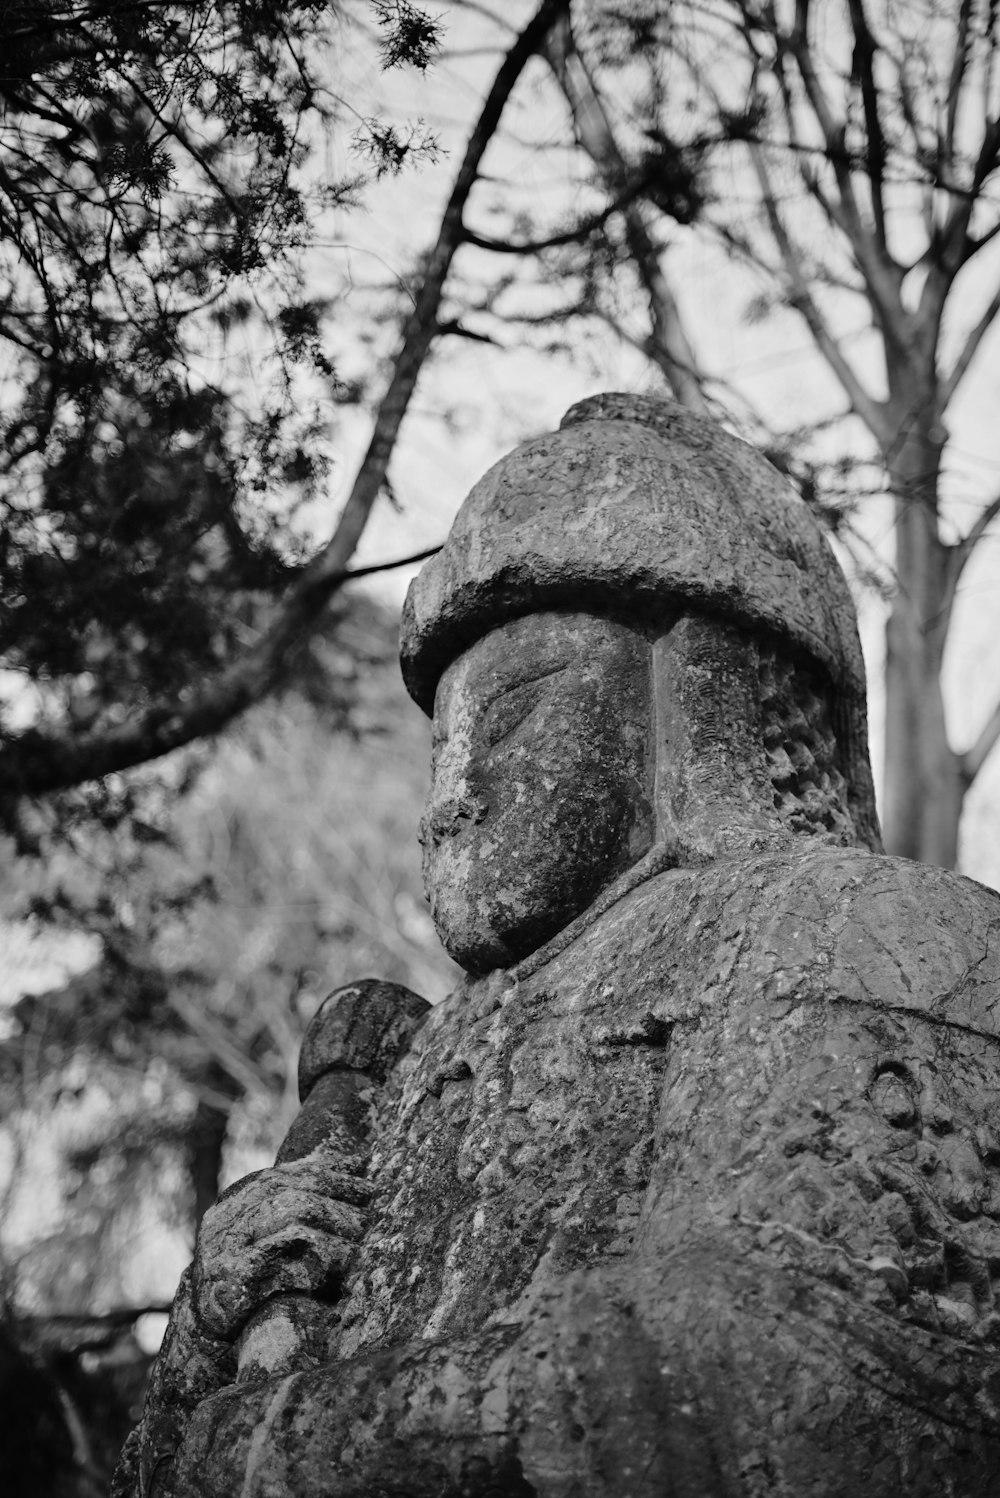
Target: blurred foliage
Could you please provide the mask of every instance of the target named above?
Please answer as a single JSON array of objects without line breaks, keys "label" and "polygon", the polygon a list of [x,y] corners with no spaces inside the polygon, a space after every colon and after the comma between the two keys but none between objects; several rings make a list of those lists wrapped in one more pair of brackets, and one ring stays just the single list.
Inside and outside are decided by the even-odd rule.
[{"label": "blurred foliage", "polygon": [[27,1317],[16,1314],[7,1302],[0,1303],[0,1396],[5,1414],[1,1464],[5,1498],[104,1498],[117,1453],[139,1409],[151,1359],[137,1345],[126,1317]]},{"label": "blurred foliage", "polygon": [[422,897],[415,826],[428,775],[430,729],[403,691],[396,662],[395,621],[363,595],[345,596],[328,633],[311,641],[308,667],[280,700],[258,706],[226,736],[105,786],[108,797],[132,805],[130,816],[110,815],[105,827],[87,813],[74,828],[67,804],[34,812],[35,856],[9,856],[0,885],[0,919],[97,937],[94,964],[49,992],[25,996],[0,1014],[8,1029],[0,1057],[0,1216],[7,1291],[23,1316],[98,1315],[167,1301],[192,1245],[197,1219],[224,1182],[270,1160],[297,1108],[296,1067],[302,1032],[327,991],[369,973],[402,982],[436,1000],[449,989],[457,972],[440,949]]}]

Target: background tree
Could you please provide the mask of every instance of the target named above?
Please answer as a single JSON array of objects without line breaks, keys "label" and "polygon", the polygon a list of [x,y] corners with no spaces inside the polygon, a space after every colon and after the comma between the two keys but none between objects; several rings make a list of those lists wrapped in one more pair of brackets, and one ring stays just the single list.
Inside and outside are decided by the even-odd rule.
[{"label": "background tree", "polygon": [[[11,1377],[26,1360],[35,1370],[41,1420],[52,1402],[76,1415],[60,1433],[69,1493],[105,1492],[119,1444],[139,1414],[145,1363],[131,1333],[147,1312],[167,1307],[203,1213],[227,1182],[270,1161],[298,1106],[296,1071],[303,1029],[330,988],[364,974],[384,974],[437,1000],[455,981],[424,906],[412,819],[425,790],[430,733],[398,680],[394,619],[382,609],[346,594],[306,669],[279,699],[257,706],[215,743],[174,756],[172,778],[154,766],[143,772],[150,783],[127,815],[114,808],[103,829],[88,801],[72,826],[56,809],[35,812],[34,829],[45,857],[9,861],[0,892],[6,920],[30,920],[50,932],[87,930],[94,939],[89,962],[71,977],[0,1011],[5,1030],[0,1062],[0,1287],[8,1304]],[[199,773],[185,776],[182,761],[196,755]],[[18,1455],[0,1440],[0,1466]]]},{"label": "background tree", "polygon": [[[883,820],[887,847],[899,854],[954,867],[962,802],[1000,735],[996,685],[975,743],[960,753],[948,731],[941,674],[958,587],[969,559],[1000,511],[1000,499],[983,505],[970,524],[952,500],[957,462],[949,453],[948,413],[968,380],[984,373],[980,350],[1000,308],[1000,280],[994,242],[1000,223],[996,8],[984,0],[930,0],[911,6],[700,0],[678,6],[578,4],[551,30],[545,47],[582,168],[576,210],[556,220],[537,211],[473,242],[504,261],[479,273],[486,293],[470,288],[468,306],[481,317],[499,314],[572,344],[587,324],[604,323],[638,349],[681,402],[734,419],[783,466],[845,536],[851,512],[870,488],[892,495],[894,550],[885,670],[886,726]],[[788,312],[799,318],[839,386],[842,404],[793,429],[762,419],[742,393],[705,374],[711,361],[681,314],[685,288],[667,280],[664,250],[682,234],[720,245],[746,274],[754,317]],[[542,262],[536,275],[552,292],[548,307],[517,298],[530,273],[506,273],[514,250]],[[851,463],[830,433],[837,421],[850,426]]]},{"label": "background tree", "polygon": [[[3,1058],[4,1116],[31,1113],[27,1148],[40,1127],[33,1092],[54,1086],[51,1105],[107,1066],[119,1077],[118,1091],[139,1093],[99,1125],[68,1123],[74,1169],[85,1171],[117,1152],[116,1174],[148,1168],[157,1145],[182,1148],[180,1217],[194,1226],[217,1192],[228,1123],[233,1111],[251,1109],[264,1155],[275,1149],[297,1109],[296,1070],[302,1029],[330,988],[364,971],[381,972],[439,998],[453,970],[439,948],[420,894],[419,855],[409,821],[427,777],[428,733],[418,713],[407,711],[395,657],[395,622],[383,610],[361,599],[340,608],[312,667],[274,703],[262,705],[203,757],[198,774],[159,784],[158,822],[151,794],[140,817],[112,815],[102,831],[91,817],[69,828],[52,813],[50,828],[35,826],[48,856],[8,867],[0,893],[6,913],[92,933],[98,958],[65,985],[24,999],[11,1012]],[[106,1275],[115,1253],[80,1253],[80,1273]],[[94,1284],[69,1285],[64,1273],[60,1293],[93,1298]],[[152,1107],[140,1084],[151,1070],[157,1080]],[[78,1221],[94,1215],[78,1197]],[[31,1263],[42,1273],[37,1245]]]},{"label": "background tree", "polygon": [[[974,746],[960,755],[949,741],[940,680],[957,586],[973,549],[1000,509],[1000,500],[987,505],[965,531],[956,534],[945,487],[949,409],[1000,307],[996,258],[982,264],[1000,226],[996,191],[1000,141],[996,7],[967,0],[911,6],[809,5],[743,4],[673,11],[669,35],[658,22],[644,40],[668,60],[657,85],[665,102],[646,113],[645,130],[672,137],[678,116],[665,101],[681,84],[697,91],[699,108],[731,138],[726,155],[754,174],[757,204],[741,221],[717,203],[705,209],[706,224],[766,280],[773,302],[795,309],[842,389],[847,409],[872,442],[894,505],[894,591],[886,632],[886,760],[882,813],[887,847],[906,856],[954,867],[962,800],[1000,734],[1000,701],[992,709]],[[857,326],[859,306],[871,334],[855,356],[843,330]]]}]

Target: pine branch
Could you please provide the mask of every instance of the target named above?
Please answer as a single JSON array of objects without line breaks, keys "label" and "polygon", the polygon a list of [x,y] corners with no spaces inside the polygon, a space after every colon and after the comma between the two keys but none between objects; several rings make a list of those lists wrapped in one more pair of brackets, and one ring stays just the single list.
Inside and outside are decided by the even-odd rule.
[{"label": "pine branch", "polygon": [[197,691],[147,710],[136,720],[86,738],[29,731],[0,748],[0,780],[9,793],[37,795],[81,783],[158,757],[199,738],[219,731],[241,712],[267,694],[279,681],[295,644],[319,617],[336,591],[353,576],[348,567],[386,477],[389,461],[419,375],[437,331],[437,316],[453,257],[464,240],[463,213],[484,154],[496,130],[505,104],[527,62],[541,47],[549,30],[568,10],[569,0],[545,0],[505,55],[471,135],[404,330],[391,381],[379,408],[370,444],[330,541],[290,588],[271,623],[253,648]]}]

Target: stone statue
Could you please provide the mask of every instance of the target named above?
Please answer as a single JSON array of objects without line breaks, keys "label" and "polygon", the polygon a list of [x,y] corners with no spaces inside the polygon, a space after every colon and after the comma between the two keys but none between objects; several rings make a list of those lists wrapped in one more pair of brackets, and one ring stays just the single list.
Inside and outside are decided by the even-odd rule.
[{"label": "stone statue", "polygon": [[273,1168],[237,1184],[209,1214],[176,1303],[141,1425],[125,1450],[116,1492],[178,1498],[532,1498],[765,1498],[1000,1494],[1000,1323],[991,1276],[1000,1272],[1000,896],[955,875],[881,855],[867,755],[862,664],[847,585],[812,517],[764,459],[710,422],[659,400],[610,394],[573,407],[558,433],[522,446],[473,489],[443,550],[414,582],[403,618],[402,662],[408,689],[435,723],[433,787],[422,827],[427,889],[441,938],[469,977],[435,1010],[410,992],[368,979],[334,993],[314,1020],[302,1056],[303,1110]]}]

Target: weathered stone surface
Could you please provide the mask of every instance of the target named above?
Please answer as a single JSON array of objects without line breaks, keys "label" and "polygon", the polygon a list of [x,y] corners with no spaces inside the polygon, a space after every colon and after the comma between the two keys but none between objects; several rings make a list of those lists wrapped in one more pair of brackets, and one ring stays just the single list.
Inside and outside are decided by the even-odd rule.
[{"label": "weathered stone surface", "polygon": [[381,1083],[408,1046],[410,1039],[430,1007],[425,999],[400,985],[375,979],[364,979],[336,990],[327,997],[310,1023],[304,1039],[298,1067],[299,1097],[305,1101],[316,1081],[326,1073],[341,1070],[365,1072]]},{"label": "weathered stone surface", "polygon": [[[969,880],[878,854],[843,632],[827,638],[841,665],[810,645],[805,625],[781,628],[753,591],[766,586],[821,621],[843,603],[820,598],[830,578],[806,512],[767,531],[759,491],[749,497],[754,544],[727,539],[719,555],[761,559],[758,579],[742,582],[745,616],[706,584],[701,607],[690,569],[666,608],[561,606],[545,583],[529,612],[519,570],[458,647],[447,600],[435,700],[435,782],[424,827],[428,887],[442,934],[471,976],[411,1033],[408,1048],[380,1072],[349,1069],[354,1022],[335,1015],[286,1161],[224,1198],[199,1244],[146,1415],[117,1489],[191,1498],[378,1498],[532,1498],[849,1498],[979,1498],[1000,1492],[1000,901]],[[703,422],[674,463],[696,493],[730,463],[732,447]],[[615,473],[648,459],[645,430],[612,400],[608,424],[626,438]],[[660,576],[675,564],[659,520],[645,534],[648,567]],[[725,528],[747,473],[737,463],[719,510]],[[672,417],[650,422],[657,441],[669,441]],[[642,534],[628,535],[627,565],[642,554]],[[602,545],[626,547],[610,521]]]},{"label": "weathered stone surface", "polygon": [[582,402],[566,414],[561,431],[525,444],[492,468],[470,493],[441,552],[425,566],[408,596],[403,635],[403,673],[414,696],[430,712],[436,681],[461,648],[504,619],[546,608],[623,606],[668,612],[697,602],[707,612],[770,629],[822,663],[838,683],[865,684],[852,604],[843,576],[805,506],[765,459],[712,422],[657,398],[602,396]]},{"label": "weathered stone surface", "polygon": [[481,972],[508,965],[534,950],[587,907],[600,889],[650,849],[654,837],[650,743],[650,643],[625,625],[587,615],[547,614],[513,621],[478,642],[446,671],[436,695],[433,790],[422,825],[425,879],[435,923],[448,952],[467,970]]},{"label": "weathered stone surface", "polygon": [[415,1066],[371,1164],[381,1195],[322,1370],[214,1397],[196,1414],[182,1467],[205,1493],[460,1493],[477,1459],[497,1484],[502,1462],[536,1493],[989,1494],[998,1469],[1000,1363],[992,1281],[1000,1267],[1000,1156],[989,1136],[1000,1100],[997,950],[1000,904],[989,892],[932,870],[848,851],[821,849],[663,874],[630,893],[599,924],[530,974],[471,982],[433,1014],[415,1044]]},{"label": "weathered stone surface", "polygon": [[155,1365],[142,1422],[126,1443],[114,1482],[115,1494],[148,1494],[172,1491],[174,1458],[194,1410],[214,1392],[322,1362],[348,1267],[353,1261],[364,1227],[363,1210],[373,1194],[367,1176],[378,1094],[397,1096],[397,1085],[386,1076],[396,1068],[402,1076],[408,1043],[429,1008],[425,1000],[399,985],[363,979],[331,994],[311,1021],[300,1059],[299,1079],[302,1108],[280,1150],[275,1168],[248,1176],[226,1191],[202,1222],[194,1264],[181,1279],[164,1344]]},{"label": "weathered stone surface", "polygon": [[788,484],[761,455],[705,418],[657,398],[607,393],[581,402],[568,412],[558,432],[526,444],[489,470],[464,503],[443,550],[426,565],[410,590],[403,613],[401,660],[407,687],[426,712],[432,712],[435,687],[447,665],[490,629],[506,620],[547,609],[623,612],[658,624],[683,610],[695,610],[776,636],[791,651],[821,664],[838,691],[840,748],[865,826],[863,841],[878,835],[867,755],[864,671],[850,591],[817,524]]}]

